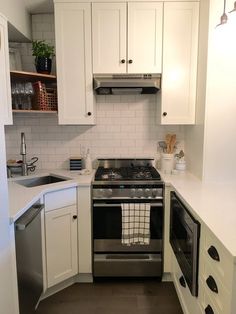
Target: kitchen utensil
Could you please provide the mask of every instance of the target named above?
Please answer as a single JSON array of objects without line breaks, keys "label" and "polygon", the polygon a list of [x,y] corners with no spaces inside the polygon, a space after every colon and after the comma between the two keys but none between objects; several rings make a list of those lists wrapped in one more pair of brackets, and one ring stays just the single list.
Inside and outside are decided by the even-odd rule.
[{"label": "kitchen utensil", "polygon": [[169,155],[170,151],[170,146],[171,138],[171,134],[167,134],[165,138],[166,145],[167,149],[166,147],[166,151]]},{"label": "kitchen utensil", "polygon": [[166,152],[167,146],[165,141],[159,141],[158,143],[160,148],[161,148],[164,153]]},{"label": "kitchen utensil", "polygon": [[174,148],[176,141],[176,134],[175,134],[171,135],[171,137],[169,147],[169,153],[173,154],[174,150]]}]

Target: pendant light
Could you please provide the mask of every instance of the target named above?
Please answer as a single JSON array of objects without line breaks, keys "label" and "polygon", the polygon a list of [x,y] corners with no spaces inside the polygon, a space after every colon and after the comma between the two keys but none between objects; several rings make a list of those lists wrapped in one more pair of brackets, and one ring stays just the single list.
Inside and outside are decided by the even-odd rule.
[{"label": "pendant light", "polygon": [[234,3],[234,6],[233,10],[229,11],[229,13],[236,12],[236,0]]},{"label": "pendant light", "polygon": [[215,27],[218,27],[219,26],[227,23],[228,19],[227,15],[225,11],[226,7],[226,0],[224,0],[224,8],[222,16],[220,18],[220,23]]}]

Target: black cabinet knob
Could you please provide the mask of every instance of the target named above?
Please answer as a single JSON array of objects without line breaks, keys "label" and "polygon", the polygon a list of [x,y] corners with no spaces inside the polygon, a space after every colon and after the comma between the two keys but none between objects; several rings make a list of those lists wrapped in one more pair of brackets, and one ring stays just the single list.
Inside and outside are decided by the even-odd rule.
[{"label": "black cabinet knob", "polygon": [[121,62],[123,65],[125,63],[125,59],[122,59]]},{"label": "black cabinet knob", "polygon": [[131,59],[127,62],[130,64],[134,63],[133,62],[133,60]]},{"label": "black cabinet knob", "polygon": [[89,117],[90,116],[93,114],[90,112],[87,113]]},{"label": "black cabinet knob", "polygon": [[73,219],[76,220],[77,219],[77,215],[73,215]]},{"label": "black cabinet knob", "polygon": [[214,314],[214,312],[211,306],[209,304],[205,309],[205,314]]},{"label": "black cabinet knob", "polygon": [[207,285],[211,291],[212,291],[217,294],[218,294],[218,288],[216,283],[213,277],[210,275],[206,280]]},{"label": "black cabinet knob", "polygon": [[184,278],[182,275],[179,279],[179,282],[181,286],[185,288],[186,287],[186,283]]},{"label": "black cabinet knob", "polygon": [[167,112],[163,112],[163,116],[167,116]]},{"label": "black cabinet knob", "polygon": [[216,261],[220,261],[220,257],[217,250],[214,246],[210,246],[207,252],[208,252],[208,253],[212,259]]}]

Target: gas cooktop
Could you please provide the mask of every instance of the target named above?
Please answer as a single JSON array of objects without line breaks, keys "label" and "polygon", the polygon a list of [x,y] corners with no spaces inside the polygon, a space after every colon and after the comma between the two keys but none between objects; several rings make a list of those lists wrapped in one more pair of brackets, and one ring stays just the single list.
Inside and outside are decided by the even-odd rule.
[{"label": "gas cooktop", "polygon": [[112,159],[106,160],[102,159],[104,160],[99,160],[99,166],[96,172],[95,177],[95,181],[142,181],[157,180],[161,180],[160,174],[158,172],[151,164],[152,160],[148,159]]},{"label": "gas cooktop", "polygon": [[145,180],[161,180],[160,175],[154,167],[150,166],[135,166],[133,167],[109,168],[99,167],[96,172],[95,177],[95,181],[107,181],[105,180],[112,181],[117,181],[136,180],[140,181]]}]

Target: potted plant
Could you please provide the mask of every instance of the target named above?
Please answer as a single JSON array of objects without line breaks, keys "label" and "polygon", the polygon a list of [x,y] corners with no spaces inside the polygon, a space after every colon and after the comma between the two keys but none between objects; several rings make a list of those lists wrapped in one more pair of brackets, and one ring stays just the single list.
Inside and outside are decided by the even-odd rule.
[{"label": "potted plant", "polygon": [[55,57],[54,48],[54,47],[48,44],[43,40],[34,40],[36,41],[32,41],[32,55],[35,56],[35,63],[36,69],[38,73],[46,74],[50,74],[51,73],[52,59],[54,55]]}]

